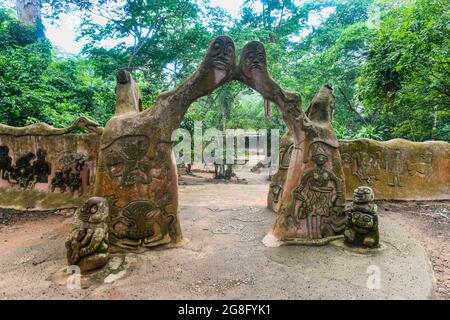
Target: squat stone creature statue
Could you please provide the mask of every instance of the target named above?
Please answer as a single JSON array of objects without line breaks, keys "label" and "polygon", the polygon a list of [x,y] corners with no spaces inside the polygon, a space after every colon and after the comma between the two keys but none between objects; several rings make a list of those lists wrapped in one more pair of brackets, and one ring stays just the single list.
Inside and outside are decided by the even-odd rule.
[{"label": "squat stone creature statue", "polygon": [[[101,140],[94,191],[95,195],[107,198],[110,205],[111,214],[109,225],[111,245],[118,251],[128,250],[139,251],[159,245],[173,246],[183,240],[178,215],[178,193],[177,170],[172,150],[173,145],[172,136],[173,131],[178,128],[188,108],[193,101],[208,94],[231,79],[235,66],[235,47],[232,39],[226,36],[220,36],[213,40],[196,72],[172,91],[163,93],[157,99],[153,106],[140,113],[134,100],[126,106],[119,100],[115,116],[107,123]],[[118,90],[130,90],[129,94],[121,92],[122,97],[136,97],[135,85],[122,86],[121,82],[133,83],[128,73],[122,72],[118,75]]]},{"label": "squat stone creature statue", "polygon": [[107,223],[109,212],[107,201],[105,198],[97,197],[92,197],[77,211],[77,216],[80,221],[79,225],[72,230],[65,244],[67,252],[67,260],[69,265],[78,265],[82,273],[103,267],[108,262],[109,256],[108,228]]},{"label": "squat stone creature statue", "polygon": [[374,201],[374,194],[371,188],[363,186],[355,189],[353,196],[353,201],[347,211],[347,222],[344,234],[345,238],[345,243],[351,246],[356,246],[374,248],[379,246],[379,235],[378,224],[377,207]]}]

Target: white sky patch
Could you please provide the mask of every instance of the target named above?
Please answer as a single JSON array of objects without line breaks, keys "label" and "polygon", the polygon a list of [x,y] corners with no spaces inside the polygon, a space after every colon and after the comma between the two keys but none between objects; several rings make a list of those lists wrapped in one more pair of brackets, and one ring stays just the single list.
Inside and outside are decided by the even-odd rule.
[{"label": "white sky patch", "polygon": [[49,21],[44,19],[44,23],[46,30],[45,34],[50,40],[53,45],[61,49],[70,53],[79,53],[87,42],[83,40],[76,41],[78,34],[78,30],[80,23],[80,17],[76,14],[65,14],[54,24],[49,24]]},{"label": "white sky patch", "polygon": [[210,0],[211,5],[213,6],[220,7],[227,12],[234,18],[240,17],[239,16],[241,6],[244,1],[245,0]]},{"label": "white sky patch", "polygon": [[[75,12],[68,14],[63,14],[59,20],[52,24],[45,18],[43,22],[46,28],[46,36],[50,39],[51,43],[63,52],[71,54],[79,54],[87,41],[82,39],[77,41],[77,38],[80,33],[80,25],[81,21],[79,13]],[[209,0],[212,6],[220,7],[230,14],[234,18],[238,18],[240,14],[241,8],[244,0]],[[331,14],[335,11],[335,8],[325,8],[323,10],[310,14],[308,18],[308,24],[312,27],[317,27]],[[100,43],[101,47],[111,48],[123,41],[128,45],[132,45],[132,38],[116,40],[112,39],[105,40]],[[296,42],[300,41],[311,32],[311,27],[300,31],[298,35],[292,36],[290,40]],[[15,5],[13,0],[0,0],[0,5],[11,8]],[[262,12],[262,5],[260,1],[255,1],[252,9],[256,12]],[[94,21],[101,24],[104,19],[94,15]],[[302,0],[293,1],[298,5],[302,3]]]},{"label": "white sky patch", "polygon": [[335,8],[333,7],[329,7],[323,9],[319,11],[313,11],[309,14],[308,18],[308,22],[309,28],[305,28],[303,29],[296,35],[289,37],[289,41],[298,43],[312,32],[312,28],[316,28],[320,26],[331,14],[335,13]]}]

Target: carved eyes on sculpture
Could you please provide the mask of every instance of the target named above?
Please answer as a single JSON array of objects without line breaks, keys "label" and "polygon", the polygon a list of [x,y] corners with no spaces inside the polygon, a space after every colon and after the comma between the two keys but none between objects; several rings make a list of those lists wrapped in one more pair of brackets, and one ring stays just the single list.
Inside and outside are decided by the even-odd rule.
[{"label": "carved eyes on sculpture", "polygon": [[89,210],[90,215],[91,214],[93,214],[97,213],[98,209],[98,206],[95,204],[91,206]]},{"label": "carved eyes on sculpture", "polygon": [[371,188],[367,187],[359,187],[354,190],[353,198],[355,202],[360,203],[369,202],[374,200],[374,194]]},{"label": "carved eyes on sculpture", "polygon": [[85,203],[85,204],[82,209],[81,212],[83,215],[90,215],[95,214],[98,210],[98,206],[95,204],[89,205],[89,203]]}]

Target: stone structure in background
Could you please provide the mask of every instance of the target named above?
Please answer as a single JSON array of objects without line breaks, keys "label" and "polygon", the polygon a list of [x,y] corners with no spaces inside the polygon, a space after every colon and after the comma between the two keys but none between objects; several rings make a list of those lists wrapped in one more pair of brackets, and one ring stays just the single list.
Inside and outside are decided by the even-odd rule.
[{"label": "stone structure in background", "polygon": [[[53,209],[73,207],[79,206],[85,199],[82,195],[92,194],[93,188],[93,180],[96,169],[97,148],[102,130],[97,124],[81,116],[72,126],[65,128],[54,128],[48,125],[41,123],[19,128],[4,125],[0,125],[0,206],[19,209]],[[77,129],[91,130],[94,134],[69,134]]]},{"label": "stone structure in background", "polygon": [[[341,153],[345,179],[346,199],[351,200],[353,196],[352,191],[358,186],[363,184],[371,187],[377,195],[379,200],[441,200],[450,199],[450,144],[442,141],[413,142],[401,139],[395,139],[388,141],[378,141],[367,139],[360,139],[356,140],[341,140],[339,148]],[[279,213],[279,200],[282,194],[286,178],[291,154],[294,145],[291,133],[288,131],[281,139],[279,154],[280,158],[278,170],[272,178],[268,199],[268,207]]]},{"label": "stone structure in background", "polygon": [[[316,95],[306,113],[302,111],[300,94],[285,92],[270,76],[267,69],[266,53],[264,47],[261,43],[254,41],[247,44],[242,51],[239,67],[235,72],[234,78],[255,89],[270,103],[274,103],[278,108],[282,117],[293,136],[294,144],[283,192],[279,200],[280,214],[271,233],[277,240],[285,241],[318,242],[315,240],[331,239],[343,231],[342,223],[343,219],[344,204],[342,195],[344,191],[343,180],[343,173],[337,138],[331,125],[334,103],[334,97],[330,86],[323,86]],[[293,190],[301,184],[304,176],[316,169],[316,174],[312,174],[315,183],[305,182],[304,192],[316,192],[319,199],[314,203],[308,203],[293,196]],[[314,215],[314,222],[315,234],[308,232],[307,223]],[[321,154],[319,161],[313,161],[313,154],[319,150]],[[336,186],[329,192],[327,186],[333,180]],[[318,203],[328,208],[317,212],[313,212],[319,209]],[[298,208],[303,206],[302,214],[298,215]]]},{"label": "stone structure in background", "polygon": [[[377,199],[396,200],[441,200],[450,198],[450,144],[442,141],[413,142],[402,139],[395,139],[383,142],[366,139],[341,141],[341,150],[347,189],[353,190],[360,185],[370,186],[377,195]],[[347,197],[351,197],[350,192]]]},{"label": "stone structure in background", "polygon": [[375,248],[379,246],[379,237],[378,222],[377,207],[374,201],[374,191],[369,187],[363,186],[355,189],[353,195],[353,201],[346,211],[347,215],[347,220],[344,235],[346,244],[352,246]]},{"label": "stone structure in background", "polygon": [[66,248],[68,265],[78,265],[82,273],[88,272],[102,267],[109,261],[109,251],[108,228],[107,222],[109,214],[108,204],[106,198],[94,197],[87,200],[85,204],[77,211],[77,217],[80,223],[71,231],[65,244]]},{"label": "stone structure in background", "polygon": [[[197,99],[210,93],[219,86],[230,80],[235,66],[235,48],[232,39],[222,35],[212,41],[197,71],[174,90],[160,95],[152,107],[142,112],[137,112],[135,103],[130,103],[128,108],[120,108],[112,119],[107,123],[101,141],[98,159],[98,170],[96,174],[94,195],[108,198],[110,210],[110,239],[116,250],[120,248],[126,250],[140,250],[160,245],[175,245],[182,240],[180,224],[178,217],[178,191],[177,170],[172,149],[173,145],[172,136],[173,131],[178,128],[190,104]],[[128,86],[129,93],[123,96],[133,97],[133,85]],[[124,74],[117,76],[119,83]]]}]

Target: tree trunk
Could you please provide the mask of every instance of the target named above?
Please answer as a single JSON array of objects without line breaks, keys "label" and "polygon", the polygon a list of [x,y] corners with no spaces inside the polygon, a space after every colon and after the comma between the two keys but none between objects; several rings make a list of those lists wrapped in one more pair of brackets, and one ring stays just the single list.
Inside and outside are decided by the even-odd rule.
[{"label": "tree trunk", "polygon": [[17,14],[18,18],[22,24],[27,25],[36,25],[37,22],[40,21],[41,17],[40,11],[41,7],[40,0],[16,0],[16,6]]}]

